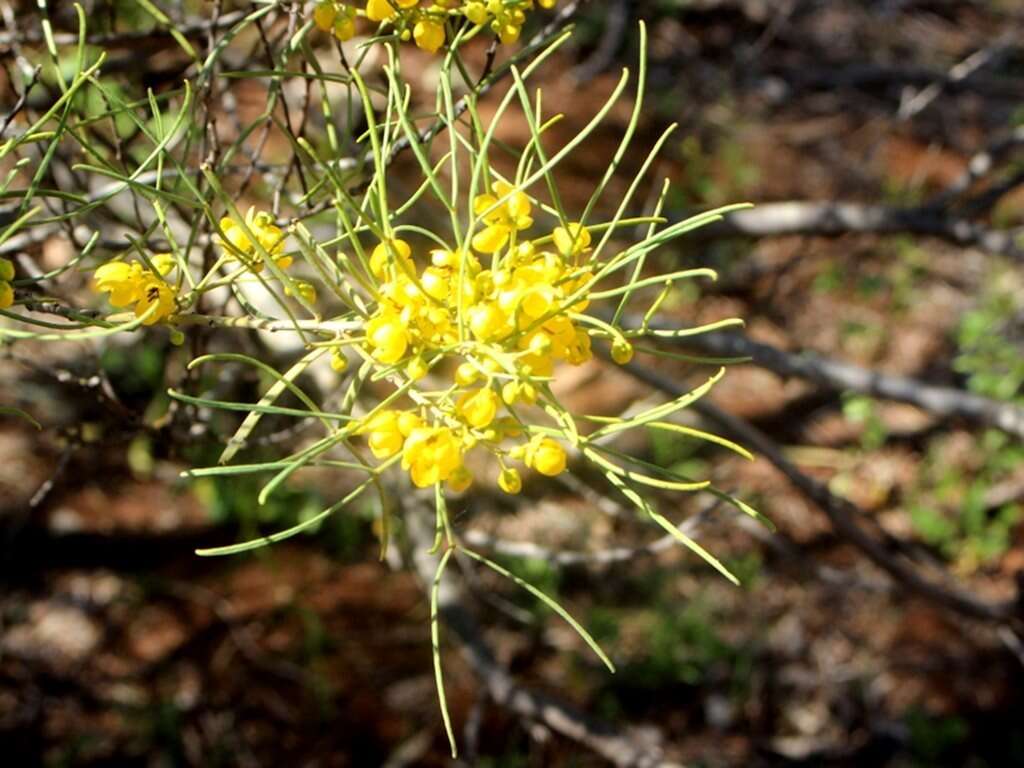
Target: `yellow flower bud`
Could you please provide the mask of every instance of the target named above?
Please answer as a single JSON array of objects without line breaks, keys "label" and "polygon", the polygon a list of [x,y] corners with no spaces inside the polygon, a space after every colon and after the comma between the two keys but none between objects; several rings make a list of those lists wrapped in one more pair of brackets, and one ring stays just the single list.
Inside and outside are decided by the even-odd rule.
[{"label": "yellow flower bud", "polygon": [[522,488],[522,481],[520,473],[515,468],[503,468],[498,478],[498,484],[502,491],[508,494],[513,495],[518,494]]},{"label": "yellow flower bud", "polygon": [[455,373],[454,380],[460,386],[468,386],[472,384],[480,378],[480,371],[472,364],[468,362],[464,362],[458,366]]},{"label": "yellow flower bud", "polygon": [[628,363],[633,358],[634,352],[632,344],[624,338],[619,338],[614,341],[611,347],[611,357],[617,364],[624,365]]},{"label": "yellow flower bud", "polygon": [[473,478],[471,473],[464,466],[460,466],[451,473],[446,482],[448,489],[455,493],[461,493],[468,489],[472,483]]},{"label": "yellow flower bud", "polygon": [[296,290],[294,293],[290,287],[285,287],[285,295],[295,295],[296,292],[307,304],[315,304],[317,296],[315,287],[311,282],[300,280],[293,280]]},{"label": "yellow flower bud", "polygon": [[397,424],[400,432],[404,437],[408,437],[414,430],[421,427],[423,422],[419,415],[412,411],[403,411],[398,414],[397,420]]},{"label": "yellow flower bud", "polygon": [[331,358],[330,362],[331,368],[337,372],[344,372],[348,367],[349,363],[347,358],[338,348],[331,351]]},{"label": "yellow flower bud", "polygon": [[487,10],[482,2],[467,2],[463,9],[464,16],[473,24],[478,25],[485,23],[487,19]]},{"label": "yellow flower bud", "polygon": [[355,36],[356,30],[354,15],[344,12],[335,19],[333,27],[333,34],[339,41],[344,42],[350,40]]},{"label": "yellow flower bud", "polygon": [[436,53],[445,42],[445,31],[444,24],[435,19],[429,18],[423,18],[415,24],[413,35],[415,42],[418,47],[431,53]]},{"label": "yellow flower bud", "polygon": [[416,381],[424,377],[428,371],[428,366],[421,356],[416,356],[408,363],[405,370],[410,379]]},{"label": "yellow flower bud", "polygon": [[565,470],[567,462],[566,452],[559,443],[548,437],[532,440],[526,451],[526,463],[539,472],[547,476],[556,476]]},{"label": "yellow flower bud", "polygon": [[369,0],[366,4],[366,16],[371,21],[378,22],[388,20],[394,17],[397,13],[396,9],[389,0]]},{"label": "yellow flower bud", "polygon": [[393,364],[404,356],[409,344],[409,337],[408,330],[397,316],[382,316],[370,321],[367,325],[367,335],[369,343],[375,348],[374,355],[380,362],[387,364]]},{"label": "yellow flower bud", "polygon": [[5,281],[10,281],[14,279],[15,273],[14,264],[9,260],[5,258],[0,258],[0,280]]},{"label": "yellow flower bud", "polygon": [[520,27],[511,23],[502,24],[496,21],[491,27],[498,35],[501,42],[507,45],[515,43],[518,39],[520,34]]},{"label": "yellow flower bud", "polygon": [[515,381],[509,381],[502,386],[502,400],[508,405],[513,405],[517,402],[519,394],[519,383]]},{"label": "yellow flower bud", "polygon": [[457,268],[457,257],[454,252],[442,249],[435,249],[430,252],[431,256],[431,262],[435,267]]},{"label": "yellow flower bud", "polygon": [[318,3],[313,12],[313,19],[316,26],[323,31],[330,31],[333,26],[337,12],[334,3],[330,0],[325,0],[322,2]]},{"label": "yellow flower bud", "polygon": [[0,281],[0,309],[6,309],[12,306],[14,301],[14,290],[10,283],[4,281]]},{"label": "yellow flower bud", "polygon": [[430,296],[438,301],[442,301],[448,296],[449,290],[449,277],[445,270],[437,267],[430,267],[425,269],[421,277],[421,284],[425,292]]},{"label": "yellow flower bud", "polygon": [[392,410],[386,410],[378,413],[362,426],[359,431],[368,434],[368,446],[375,457],[379,459],[385,459],[399,452],[403,448],[404,437],[399,428],[398,412]]}]

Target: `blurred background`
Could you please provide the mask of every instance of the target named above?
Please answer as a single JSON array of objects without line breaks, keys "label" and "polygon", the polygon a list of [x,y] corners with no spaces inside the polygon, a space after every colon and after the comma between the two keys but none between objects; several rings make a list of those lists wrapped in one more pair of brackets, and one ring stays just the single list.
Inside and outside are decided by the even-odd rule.
[{"label": "blurred background", "polygon": [[[657,252],[658,265],[714,266],[721,279],[680,289],[664,304],[661,317],[679,325],[741,316],[747,328],[691,339],[680,353],[739,358],[696,417],[758,453],[756,462],[660,433],[635,449],[658,465],[709,478],[762,510],[780,529],[775,534],[699,496],[666,498],[666,507],[743,580],[739,589],[623,511],[585,472],[555,481],[534,480],[513,500],[485,484],[452,504],[455,523],[466,540],[560,599],[621,667],[612,677],[556,615],[494,575],[461,563],[445,596],[442,640],[448,698],[465,766],[693,765],[1024,766],[1024,445],[1024,10],[1018,0],[651,0],[582,3],[571,16],[577,35],[533,81],[565,119],[552,130],[552,147],[576,135],[638,56],[637,20],[646,19],[650,35],[649,83],[637,141],[604,203],[613,209],[662,129],[680,124],[651,174],[673,180],[666,217],[742,200],[758,206]],[[260,507],[258,477],[182,480],[183,469],[213,463],[237,421],[219,414],[192,428],[165,395],[196,348],[178,348],[159,330],[91,342],[0,346],[0,404],[27,410],[43,427],[0,414],[0,752],[9,766],[426,766],[451,764],[436,702],[423,574],[418,568],[415,503],[391,558],[378,561],[378,505],[369,495],[308,534],[250,554],[203,560],[193,550],[284,528],[340,498],[350,480],[310,471]],[[86,1],[95,44],[109,51],[108,75],[127,98],[179,85],[191,65],[163,26],[125,1]],[[690,364],[641,354],[629,371],[597,361],[559,376],[555,388],[576,411],[619,413],[708,375]],[[0,116],[17,108],[25,71],[43,52],[36,3],[0,3]],[[606,167],[637,95],[632,92],[559,174],[566,207],[581,208]],[[240,2],[156,3],[202,51],[224,29],[216,20],[256,7]],[[208,108],[228,110],[215,128],[232,142],[233,120],[265,109],[267,78],[223,79]],[[79,250],[73,230],[1,246],[21,269],[55,270]],[[267,418],[245,454],[265,460],[302,444],[304,425]],[[297,353],[262,334],[223,336],[209,331],[203,349],[242,347],[283,369]],[[267,383],[249,371],[225,368],[209,387],[254,401]],[[283,2],[264,26],[272,41],[301,22],[309,7]],[[29,91],[13,129],[54,102],[56,86],[43,78]],[[253,147],[252,163],[281,164],[292,150],[279,132]],[[430,95],[438,61],[410,47],[407,69]],[[252,30],[230,43],[225,69],[258,52],[259,36]],[[99,306],[83,279],[62,285],[63,297],[79,306]],[[58,38],[77,29],[71,5],[49,4]],[[528,141],[528,127],[512,112],[498,135],[512,145]],[[244,203],[272,199],[274,181],[255,181]],[[310,38],[318,54],[337,67],[337,51],[323,36]],[[412,156],[394,165],[396,179],[420,173]],[[288,80],[284,100],[298,113],[304,101]],[[481,39],[468,56],[482,66],[488,45]],[[649,210],[658,189],[654,181],[637,210]],[[538,14],[523,39],[553,16]]]}]

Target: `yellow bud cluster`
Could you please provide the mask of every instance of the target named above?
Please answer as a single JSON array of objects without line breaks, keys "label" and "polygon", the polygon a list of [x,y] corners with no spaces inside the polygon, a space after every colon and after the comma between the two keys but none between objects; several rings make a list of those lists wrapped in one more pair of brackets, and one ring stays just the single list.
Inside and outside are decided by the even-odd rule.
[{"label": "yellow bud cluster", "polygon": [[11,282],[14,278],[15,271],[13,263],[9,259],[0,258],[0,309],[6,309],[12,306],[14,299],[14,291]]},{"label": "yellow bud cluster", "polygon": [[314,9],[313,18],[315,25],[324,32],[329,32],[340,41],[344,42],[354,37],[356,32],[355,21],[357,13],[355,8],[345,3],[328,0],[324,0],[316,5]]},{"label": "yellow bud cluster", "polygon": [[391,24],[398,29],[402,40],[412,39],[419,49],[435,53],[443,47],[448,37],[449,27],[453,28],[463,19],[473,26],[490,28],[503,43],[510,44],[518,40],[528,12],[534,9],[535,4],[547,9],[554,7],[556,0],[504,0],[399,0],[368,0],[361,11],[351,4],[334,0],[322,0],[314,6],[313,21],[316,27],[344,42],[356,35],[356,17],[361,14],[370,22]]},{"label": "yellow bud cluster", "polygon": [[244,219],[245,227],[241,226],[233,219],[229,217],[222,218],[219,223],[222,234],[219,239],[221,247],[228,258],[240,261],[253,272],[260,273],[264,267],[263,251],[271,256],[278,267],[284,269],[291,265],[293,258],[284,254],[286,235],[274,222],[272,214],[250,207]]},{"label": "yellow bud cluster", "polygon": [[95,271],[93,287],[95,291],[110,293],[109,302],[115,307],[120,308],[134,305],[134,311],[137,317],[145,316],[144,325],[153,325],[165,319],[174,313],[177,306],[175,288],[163,278],[175,267],[174,258],[169,254],[159,254],[150,259],[156,272],[136,262],[115,261],[102,265]]}]

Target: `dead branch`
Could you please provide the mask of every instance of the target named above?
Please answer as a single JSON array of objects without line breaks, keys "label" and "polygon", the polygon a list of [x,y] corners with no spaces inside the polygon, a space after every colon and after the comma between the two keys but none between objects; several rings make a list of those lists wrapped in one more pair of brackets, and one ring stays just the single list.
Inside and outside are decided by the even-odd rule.
[{"label": "dead branch", "polygon": [[705,241],[732,236],[759,238],[797,235],[835,237],[851,234],[912,234],[934,237],[962,247],[976,247],[987,253],[1024,260],[1024,248],[1018,242],[1021,233],[1011,230],[997,230],[972,221],[926,207],[910,208],[843,202],[824,202],[789,201],[761,204],[752,209],[730,213],[721,220],[692,233],[693,239]]},{"label": "dead branch", "polygon": [[[789,479],[791,483],[824,512],[837,534],[857,548],[906,590],[971,619],[1004,624],[1024,621],[1024,600],[1018,599],[999,602],[982,598],[946,581],[940,582],[921,576],[915,567],[862,529],[857,520],[867,516],[856,505],[846,499],[836,496],[825,486],[801,471],[768,436],[745,421],[720,409],[706,401],[700,401],[692,407],[699,413],[767,459]],[[638,379],[672,397],[679,397],[687,390],[668,377],[635,363],[630,363],[624,368]]]},{"label": "dead branch", "polygon": [[[1024,440],[1024,409],[1012,403],[997,401],[955,388],[930,385],[918,379],[890,374],[827,358],[811,352],[790,353],[768,344],[756,341],[740,333],[716,331],[687,337],[673,343],[715,356],[750,358],[751,363],[785,377],[797,377],[837,391],[847,391],[910,404],[942,418],[961,418],[970,422],[999,429]],[[679,325],[651,322],[650,328],[668,330]]]}]

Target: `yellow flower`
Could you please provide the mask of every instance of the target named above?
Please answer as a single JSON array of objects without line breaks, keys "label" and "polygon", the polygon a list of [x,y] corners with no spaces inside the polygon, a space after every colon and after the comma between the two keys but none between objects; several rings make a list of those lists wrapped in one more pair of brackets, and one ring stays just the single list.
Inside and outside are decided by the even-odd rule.
[{"label": "yellow flower", "polygon": [[113,307],[122,308],[139,300],[143,268],[138,263],[110,262],[99,267],[94,274],[94,289],[98,292],[110,292],[109,302]]},{"label": "yellow flower", "polygon": [[507,319],[502,311],[492,303],[476,305],[468,311],[469,327],[476,338],[482,341],[487,341],[501,334],[507,326]]},{"label": "yellow flower", "polygon": [[579,365],[589,361],[592,357],[592,349],[591,338],[587,332],[581,329],[577,329],[573,340],[568,347],[566,358],[569,363],[575,365]]},{"label": "yellow flower", "polygon": [[542,474],[549,476],[556,476],[565,470],[567,461],[566,453],[560,444],[551,438],[538,436],[531,440],[526,449],[524,459],[526,464]]},{"label": "yellow flower", "polygon": [[399,412],[392,410],[385,410],[379,412],[360,428],[359,432],[368,435],[368,446],[375,457],[379,459],[385,459],[396,454],[402,449],[405,438],[401,431],[399,421]]},{"label": "yellow flower", "polygon": [[413,483],[418,487],[427,487],[448,479],[462,464],[462,456],[459,441],[448,427],[422,427],[413,430],[405,443],[402,458],[402,468],[409,471]]},{"label": "yellow flower", "polygon": [[558,227],[552,232],[555,246],[562,255],[567,257],[581,254],[588,250],[591,242],[591,236],[588,230],[576,221],[565,227]]},{"label": "yellow flower", "polygon": [[94,274],[93,288],[98,292],[109,292],[109,302],[115,307],[120,308],[135,304],[134,311],[137,317],[142,317],[150,312],[143,324],[152,325],[173,314],[176,308],[176,298],[174,289],[159,275],[137,263],[111,262],[99,267]]},{"label": "yellow flower", "polygon": [[535,386],[527,381],[510,381],[505,384],[502,389],[502,398],[506,404],[513,405],[519,402],[530,404],[535,403],[537,398],[537,391]]},{"label": "yellow flower", "polygon": [[499,399],[496,393],[491,388],[484,388],[473,392],[464,393],[457,402],[456,409],[460,417],[468,424],[477,429],[482,429],[491,424],[497,414]]},{"label": "yellow flower", "polygon": [[380,243],[373,250],[370,260],[370,269],[372,274],[379,279],[383,279],[388,273],[393,274],[389,268],[394,264],[397,268],[397,274],[414,274],[415,268],[411,256],[411,248],[406,241],[399,239],[394,239],[386,243]]},{"label": "yellow flower", "polygon": [[555,302],[555,291],[552,286],[543,284],[535,284],[522,292],[519,301],[519,307],[526,317],[535,319],[543,316],[551,309]]},{"label": "yellow flower", "polygon": [[163,279],[146,270],[144,276],[139,296],[135,308],[136,317],[142,317],[152,308],[152,312],[142,323],[149,326],[159,322],[174,313],[176,306],[174,290]]},{"label": "yellow flower", "polygon": [[356,9],[343,3],[337,3],[330,0],[323,0],[314,9],[313,19],[316,26],[323,31],[332,33],[338,40],[344,42],[354,37],[356,30],[355,25]]},{"label": "yellow flower", "polygon": [[485,194],[477,196],[473,203],[474,212],[481,217],[487,226],[473,237],[471,245],[474,249],[483,253],[494,253],[501,249],[509,240],[514,232],[529,228],[534,222],[530,215],[532,206],[526,194],[517,190],[506,182],[499,181],[494,183],[494,194]]},{"label": "yellow flower", "polygon": [[394,364],[404,356],[409,345],[409,334],[407,328],[396,315],[384,315],[373,319],[367,324],[366,331],[368,342],[374,349],[374,357],[381,362],[387,364]]},{"label": "yellow flower", "polygon": [[515,468],[503,468],[498,478],[498,484],[501,490],[511,495],[517,494],[521,491],[522,485],[522,481],[520,473]]},{"label": "yellow flower", "polygon": [[443,23],[434,18],[428,17],[424,17],[416,23],[413,31],[413,35],[415,42],[418,47],[431,53],[436,53],[445,42],[445,29]]}]

